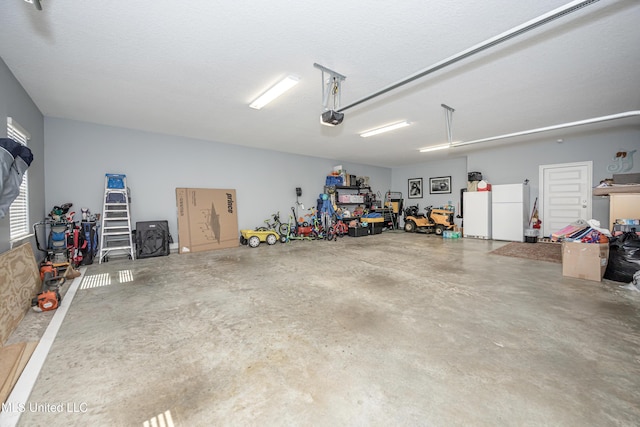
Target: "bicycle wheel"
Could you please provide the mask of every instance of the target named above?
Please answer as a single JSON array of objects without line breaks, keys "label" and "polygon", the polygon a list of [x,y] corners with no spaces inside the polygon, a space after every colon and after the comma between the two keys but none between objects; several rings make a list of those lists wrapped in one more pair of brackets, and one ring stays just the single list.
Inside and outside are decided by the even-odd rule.
[{"label": "bicycle wheel", "polygon": [[335,239],[337,240],[336,237],[336,231],[334,227],[333,226],[329,228],[326,234],[326,236],[327,240],[331,241]]},{"label": "bicycle wheel", "polygon": [[290,230],[289,224],[280,224],[278,231],[280,235],[288,235]]},{"label": "bicycle wheel", "polygon": [[309,234],[309,236],[308,236],[311,240],[315,240],[319,238],[319,233],[317,229],[315,228],[313,228]]}]

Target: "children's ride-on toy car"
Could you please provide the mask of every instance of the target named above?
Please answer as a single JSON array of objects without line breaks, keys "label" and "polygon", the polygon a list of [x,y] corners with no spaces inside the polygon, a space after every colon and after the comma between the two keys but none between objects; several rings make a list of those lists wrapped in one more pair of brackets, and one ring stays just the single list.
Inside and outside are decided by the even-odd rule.
[{"label": "children's ride-on toy car", "polygon": [[249,246],[254,248],[260,245],[261,242],[265,242],[269,245],[275,244],[280,238],[279,234],[274,230],[240,230],[241,235],[240,238],[240,243],[244,245],[248,244]]},{"label": "children's ride-on toy car", "polygon": [[445,209],[432,208],[431,206],[425,208],[426,214],[419,213],[417,205],[407,207],[404,212],[404,230],[407,232],[413,232],[420,231],[428,233],[434,233],[437,235],[442,235],[445,230],[450,230],[454,228],[453,211]]}]

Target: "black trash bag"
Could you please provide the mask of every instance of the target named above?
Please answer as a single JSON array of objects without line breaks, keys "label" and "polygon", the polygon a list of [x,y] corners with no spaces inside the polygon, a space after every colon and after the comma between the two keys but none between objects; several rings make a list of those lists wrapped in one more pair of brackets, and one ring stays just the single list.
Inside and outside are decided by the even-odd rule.
[{"label": "black trash bag", "polygon": [[608,264],[604,276],[605,279],[619,282],[630,283],[633,279],[634,273],[640,270],[640,237],[634,232],[625,232],[625,233],[610,240]]}]

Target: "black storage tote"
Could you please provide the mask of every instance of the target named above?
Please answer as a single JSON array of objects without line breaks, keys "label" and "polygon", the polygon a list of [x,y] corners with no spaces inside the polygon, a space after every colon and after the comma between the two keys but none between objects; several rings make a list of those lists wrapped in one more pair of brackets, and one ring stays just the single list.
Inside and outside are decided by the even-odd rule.
[{"label": "black storage tote", "polygon": [[173,241],[169,232],[168,221],[163,220],[161,221],[148,221],[136,222],[136,255],[137,259],[169,255],[170,251],[169,245]]}]

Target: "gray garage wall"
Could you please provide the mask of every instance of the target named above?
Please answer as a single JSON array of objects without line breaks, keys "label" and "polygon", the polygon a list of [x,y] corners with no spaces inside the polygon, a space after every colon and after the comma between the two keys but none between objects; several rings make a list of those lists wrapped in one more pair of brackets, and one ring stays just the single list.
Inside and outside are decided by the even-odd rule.
[{"label": "gray garage wall", "polygon": [[[630,152],[635,149],[633,168],[628,173],[640,172],[640,127],[613,123],[598,130],[590,129],[577,129],[532,137],[525,141],[514,139],[492,144],[487,143],[469,150],[466,155],[458,158],[442,158],[410,166],[394,168],[392,172],[392,190],[402,192],[405,197],[405,205],[418,203],[421,208],[431,205],[438,206],[452,202],[459,213],[460,189],[466,187],[467,171],[479,171],[487,181],[493,184],[504,184],[519,183],[529,178],[531,195],[531,207],[539,193],[539,166],[543,165],[587,161],[593,161],[593,186],[598,185],[602,179],[613,177],[607,169],[618,151]],[[428,177],[452,176],[452,195],[429,195]],[[597,196],[592,199],[592,217],[604,225],[609,224],[609,201],[607,197]],[[423,198],[418,199],[406,199],[409,178],[423,178],[424,184]]]},{"label": "gray garage wall", "polygon": [[[467,187],[467,161],[466,157],[456,157],[436,160],[409,166],[394,168],[392,172],[392,184],[393,191],[401,192],[405,200],[405,207],[411,205],[418,205],[421,211],[424,212],[423,208],[430,206],[436,207],[451,204],[455,207],[456,214],[460,213],[460,189]],[[451,194],[430,194],[429,187],[429,178],[441,177],[444,176],[451,176]],[[413,178],[423,178],[423,193],[422,198],[408,199],[408,180]],[[461,221],[457,218],[456,222],[459,226]]]},{"label": "gray garage wall", "polygon": [[171,232],[177,242],[177,224],[175,191],[176,187],[223,188],[236,188],[239,228],[254,228],[278,210],[285,219],[296,201],[295,188],[301,186],[303,194],[300,200],[306,208],[314,206],[319,194],[324,191],[325,178],[335,165],[341,165],[352,175],[369,176],[373,191],[386,191],[391,185],[391,169],[302,156],[206,141],[157,134],[55,118],[45,118],[46,148],[46,206],[52,206],[71,201],[78,213],[81,207],[87,207],[93,212],[101,212],[105,173],[126,173],[132,199],[131,207],[133,221],[168,219]]},{"label": "gray garage wall", "polygon": [[[32,139],[27,143],[34,156],[34,160],[28,170],[30,223],[32,224],[42,219],[45,213],[44,194],[45,190],[44,179],[45,162],[44,157],[44,122],[42,114],[8,68],[2,59],[0,61],[0,137],[7,137],[6,116],[11,117],[30,133]],[[7,214],[0,222],[0,254],[12,248],[9,239],[9,218]],[[33,246],[35,240],[30,239]],[[34,253],[38,255],[34,245]]]},{"label": "gray garage wall", "polygon": [[[612,173],[607,170],[617,152],[638,150],[634,156],[634,167],[628,172],[640,172],[640,128],[615,124],[598,130],[582,129],[561,134],[544,135],[526,142],[513,141],[509,144],[501,144],[493,148],[473,151],[467,155],[467,166],[470,171],[480,171],[491,184],[506,184],[523,182],[526,178],[530,180],[531,207],[539,192],[539,165],[545,165],[589,161],[593,161],[593,186],[598,185],[603,179],[612,177]],[[592,198],[592,216],[604,226],[609,223],[609,201],[607,197],[598,196]],[[556,142],[561,138],[563,142]]]},{"label": "gray garage wall", "polygon": [[[175,187],[235,188],[238,194],[239,228],[252,228],[260,224],[271,212],[280,211],[284,217],[295,202],[295,187],[302,186],[303,196],[299,199],[307,207],[312,206],[323,189],[324,177],[335,165],[340,164],[352,174],[369,176],[373,190],[382,195],[389,190],[401,192],[405,198],[405,205],[418,204],[421,208],[452,203],[458,213],[460,206],[460,189],[466,188],[467,171],[480,171],[491,184],[515,183],[530,179],[532,204],[538,193],[538,165],[565,163],[589,160],[593,162],[593,186],[612,175],[606,170],[617,152],[638,149],[632,173],[640,170],[640,129],[629,126],[610,126],[601,130],[577,131],[564,136],[562,144],[557,142],[557,135],[522,141],[509,141],[487,148],[471,150],[466,156],[441,159],[409,166],[390,169],[229,145],[59,119],[45,118],[47,171],[46,176],[46,207],[70,201],[77,208],[88,207],[95,212],[100,212],[104,173],[126,173],[132,193],[132,213],[134,220],[169,219],[171,232],[177,234],[175,207]],[[451,194],[429,194],[429,177],[452,176]],[[608,198],[593,197],[593,217],[603,224],[608,224]],[[423,198],[407,199],[409,178],[423,178]]]}]

